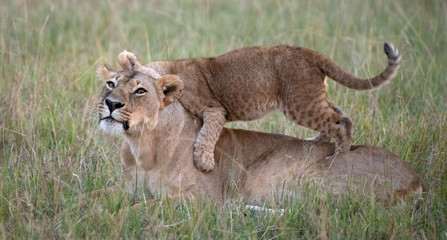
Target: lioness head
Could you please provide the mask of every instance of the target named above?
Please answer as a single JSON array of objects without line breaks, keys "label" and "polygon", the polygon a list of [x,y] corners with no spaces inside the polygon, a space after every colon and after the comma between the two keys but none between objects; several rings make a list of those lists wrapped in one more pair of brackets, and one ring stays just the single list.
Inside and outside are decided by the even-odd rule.
[{"label": "lioness head", "polygon": [[158,122],[158,113],[165,107],[181,96],[183,91],[183,83],[176,75],[168,75],[155,79],[146,74],[139,72],[132,60],[133,59],[129,59],[129,68],[122,71],[115,71],[110,66],[106,65],[100,68],[99,72],[105,83],[100,96],[100,101],[97,107],[100,127],[103,131],[115,134],[124,134],[131,135],[139,133],[144,129],[152,130]]}]

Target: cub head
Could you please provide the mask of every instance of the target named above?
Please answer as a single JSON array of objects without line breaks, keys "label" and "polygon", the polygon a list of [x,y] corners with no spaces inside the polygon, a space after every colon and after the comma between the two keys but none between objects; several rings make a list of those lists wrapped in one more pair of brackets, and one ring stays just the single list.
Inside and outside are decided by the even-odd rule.
[{"label": "cub head", "polygon": [[130,63],[129,67],[122,71],[115,71],[110,66],[105,65],[99,69],[99,74],[105,83],[100,96],[100,101],[97,107],[99,115],[99,123],[100,127],[103,131],[115,134],[126,134],[130,136],[139,133],[144,130],[151,130],[158,124],[158,114],[165,107],[176,100],[181,97],[183,90],[183,83],[176,75],[166,75],[157,79],[152,78],[148,75],[135,70],[135,64]]}]

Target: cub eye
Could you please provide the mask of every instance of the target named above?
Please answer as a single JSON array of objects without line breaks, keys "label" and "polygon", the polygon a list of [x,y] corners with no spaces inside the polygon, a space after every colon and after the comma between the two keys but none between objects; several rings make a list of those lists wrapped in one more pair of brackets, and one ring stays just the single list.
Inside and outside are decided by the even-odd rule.
[{"label": "cub eye", "polygon": [[145,94],[147,91],[146,90],[142,88],[138,88],[138,89],[134,91],[134,94],[141,95]]},{"label": "cub eye", "polygon": [[106,83],[109,88],[115,88],[115,83],[111,81],[109,81]]}]

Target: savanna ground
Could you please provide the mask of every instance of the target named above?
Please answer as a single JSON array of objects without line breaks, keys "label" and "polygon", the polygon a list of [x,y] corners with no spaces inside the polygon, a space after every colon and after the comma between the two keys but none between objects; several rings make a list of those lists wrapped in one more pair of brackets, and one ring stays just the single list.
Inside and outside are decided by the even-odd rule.
[{"label": "savanna ground", "polygon": [[[446,170],[447,140],[447,69],[447,1],[433,0],[357,1],[353,0],[271,1],[164,1],[51,1],[1,0],[0,6],[0,237],[4,239],[90,238],[97,239],[138,238],[201,238],[268,239],[272,238],[395,239],[447,239],[447,174]],[[389,206],[375,202],[372,198],[353,194],[340,198],[309,193],[286,207],[285,215],[265,213],[246,213],[243,202],[230,202],[221,207],[205,200],[190,203],[154,200],[154,205],[132,208],[133,203],[140,200],[123,193],[90,197],[92,191],[116,184],[122,177],[118,154],[121,139],[111,139],[97,129],[97,117],[93,110],[103,83],[96,78],[95,69],[103,63],[116,64],[116,55],[124,49],[138,53],[140,61],[172,59],[220,55],[229,50],[251,45],[292,44],[314,49],[331,57],[345,69],[361,77],[371,76],[382,70],[386,62],[382,47],[384,41],[394,42],[402,54],[402,68],[392,83],[372,92],[355,92],[329,81],[329,98],[350,115],[355,123],[354,143],[378,146],[388,149],[407,161],[424,180],[428,190],[421,201],[405,201]],[[260,120],[248,123],[232,123],[228,126],[290,135],[302,138],[314,136],[315,132],[293,125],[277,111]]]}]

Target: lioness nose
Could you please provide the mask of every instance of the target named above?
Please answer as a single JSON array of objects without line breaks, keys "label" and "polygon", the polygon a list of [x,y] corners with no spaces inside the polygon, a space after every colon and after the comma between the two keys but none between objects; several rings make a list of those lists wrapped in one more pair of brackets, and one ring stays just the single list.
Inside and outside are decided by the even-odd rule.
[{"label": "lioness nose", "polygon": [[109,100],[107,97],[105,101],[108,108],[110,112],[110,113],[114,111],[116,109],[122,108],[125,105],[120,102],[115,102],[110,100],[110,98]]}]

